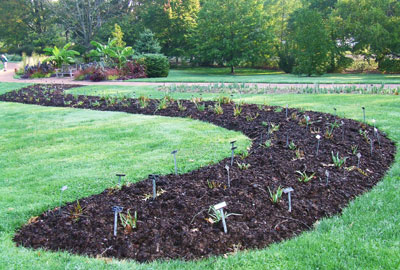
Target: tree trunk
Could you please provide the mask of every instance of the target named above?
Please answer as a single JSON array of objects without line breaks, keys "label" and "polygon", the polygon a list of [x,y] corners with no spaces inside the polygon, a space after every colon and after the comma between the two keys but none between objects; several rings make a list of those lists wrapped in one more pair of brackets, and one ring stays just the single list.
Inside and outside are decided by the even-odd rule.
[{"label": "tree trunk", "polygon": [[231,74],[235,74],[235,68],[233,64],[231,67]]}]

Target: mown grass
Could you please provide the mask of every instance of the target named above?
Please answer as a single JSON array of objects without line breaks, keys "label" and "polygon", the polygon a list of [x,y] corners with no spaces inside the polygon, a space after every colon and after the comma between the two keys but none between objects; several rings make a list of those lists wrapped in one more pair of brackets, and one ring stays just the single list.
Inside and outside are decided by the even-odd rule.
[{"label": "mown grass", "polygon": [[[27,86],[31,84],[25,83],[13,83],[1,82],[0,85],[0,95],[1,95],[7,92],[19,89]],[[1,67],[0,70],[1,72]]]},{"label": "mown grass", "polygon": [[305,84],[324,83],[346,83],[351,84],[364,83],[368,84],[372,83],[376,84],[385,83],[400,83],[400,74],[391,75],[383,74],[340,74],[336,73],[310,77],[287,74],[278,71],[249,69],[236,69],[236,74],[234,75],[230,74],[229,68],[187,68],[183,69],[171,69],[168,77],[164,78],[158,78],[136,79],[130,81],[161,82],[228,82],[263,83],[301,83]]},{"label": "mown grass", "polygon": [[[30,216],[57,205],[58,193],[53,191],[67,182],[71,182],[67,200],[73,200],[96,191],[100,192],[105,185],[112,184],[113,175],[110,171],[121,170],[112,160],[103,157],[103,152],[90,147],[100,136],[116,136],[110,130],[122,122],[122,118],[142,119],[139,124],[144,125],[150,122],[154,129],[158,129],[159,122],[150,117],[123,115],[105,112],[89,112],[78,110],[47,108],[7,103],[0,103],[0,115],[8,112],[9,116],[0,118],[2,154],[14,158],[3,167],[12,172],[9,177],[1,170],[4,188],[0,190],[1,197],[12,198],[6,200],[0,208],[2,212],[0,221],[5,230],[1,229],[0,269],[258,269],[400,269],[400,213],[398,209],[400,205],[400,154],[397,154],[395,163],[384,179],[371,191],[351,202],[341,215],[322,220],[316,224],[314,230],[303,234],[291,240],[276,244],[262,250],[240,252],[227,258],[216,257],[194,262],[171,261],[140,264],[130,261],[107,261],[72,255],[65,252],[47,252],[15,247],[11,240],[13,228],[24,222]],[[335,106],[339,114],[353,119],[362,120],[361,106],[366,106],[367,120],[376,119],[378,127],[387,133],[390,138],[396,141],[399,149],[400,133],[400,96],[324,95],[253,95],[243,97],[247,102],[262,103],[273,105],[286,105],[319,111],[332,112]],[[121,147],[129,145],[122,135],[117,143],[106,139],[100,144],[103,149],[109,149],[108,146]],[[76,136],[79,154],[73,155],[74,151],[61,148],[55,153],[56,148],[54,144],[71,145]],[[122,158],[124,162],[129,159],[131,165],[138,163],[137,171],[148,170],[147,165],[138,162],[129,155]],[[157,167],[168,172],[172,169],[167,152],[165,164],[158,164]],[[135,154],[147,157],[148,145]],[[104,179],[90,176],[98,170],[103,171]],[[193,138],[196,143],[203,131],[200,130]],[[9,205],[19,205],[18,210],[8,210]],[[145,143],[147,136],[140,136],[139,143]],[[187,123],[183,122],[177,129],[187,128]],[[165,131],[158,134],[175,138]],[[204,158],[210,160],[214,158],[206,153]],[[58,115],[55,110],[61,110],[65,116]],[[26,141],[28,137],[33,139],[32,145]],[[5,152],[4,145],[12,148]],[[57,161],[62,163],[62,167],[57,167]],[[153,144],[157,135],[148,143]],[[55,119],[63,119],[59,125]],[[29,154],[33,160],[23,157]],[[29,122],[36,117],[37,123]],[[104,131],[104,126],[108,126],[107,132]],[[184,140],[182,135],[177,141]],[[165,152],[169,151],[170,147],[166,147]],[[30,148],[37,145],[36,150]],[[46,186],[49,181],[50,189]],[[3,136],[9,133],[13,135]]]}]

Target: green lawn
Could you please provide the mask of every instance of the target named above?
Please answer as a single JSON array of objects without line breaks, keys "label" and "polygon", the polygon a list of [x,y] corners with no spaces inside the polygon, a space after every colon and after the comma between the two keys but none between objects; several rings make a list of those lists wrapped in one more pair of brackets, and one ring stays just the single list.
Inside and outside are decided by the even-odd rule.
[{"label": "green lawn", "polygon": [[0,95],[1,95],[7,92],[19,89],[27,86],[31,84],[25,83],[13,83],[1,82],[0,85]]},{"label": "green lawn", "polygon": [[[130,261],[106,261],[73,255],[63,252],[49,252],[16,248],[11,240],[14,228],[24,223],[26,219],[58,204],[58,188],[65,184],[69,186],[65,201],[74,200],[98,192],[113,184],[115,171],[127,171],[130,181],[141,179],[153,171],[148,167],[156,162],[159,174],[171,172],[172,168],[169,152],[171,148],[186,146],[193,149],[196,143],[201,149],[192,165],[187,159],[197,154],[188,148],[178,163],[188,162],[186,171],[228,155],[226,143],[233,137],[240,137],[242,148],[246,143],[245,137],[196,121],[168,118],[130,115],[121,113],[101,112],[56,108],[49,108],[9,103],[0,103],[0,146],[1,152],[0,167],[5,169],[0,171],[0,218],[0,269],[296,269],[400,269],[400,197],[398,193],[400,186],[400,153],[396,157],[396,162],[385,178],[373,190],[351,202],[342,215],[323,220],[316,225],[313,231],[307,232],[291,240],[276,244],[262,250],[241,252],[227,258],[216,257],[194,262],[171,261],[140,264]],[[319,111],[332,112],[335,106],[339,114],[358,120],[362,119],[361,106],[365,106],[368,120],[376,119],[378,127],[387,133],[395,142],[400,142],[400,96],[354,95],[252,95],[240,97],[248,102],[299,107]],[[210,136],[218,142],[209,146]],[[204,150],[208,146],[216,152]],[[148,137],[155,132],[156,136]]]},{"label": "green lawn", "polygon": [[386,83],[400,83],[400,74],[393,75],[377,74],[326,74],[322,76],[316,76],[310,77],[293,75],[275,71],[247,69],[238,69],[235,75],[230,74],[230,70],[227,68],[189,68],[185,69],[171,69],[168,78],[158,78],[136,79],[130,81],[163,82],[228,82],[263,83],[303,83],[307,84],[322,83],[348,83],[352,84],[361,83],[373,83],[377,84]]}]

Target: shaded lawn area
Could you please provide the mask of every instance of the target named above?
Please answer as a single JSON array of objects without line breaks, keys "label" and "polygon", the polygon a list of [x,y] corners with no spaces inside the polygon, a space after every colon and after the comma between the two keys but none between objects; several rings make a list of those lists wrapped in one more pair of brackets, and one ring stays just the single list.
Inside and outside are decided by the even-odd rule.
[{"label": "shaded lawn area", "polygon": [[386,84],[393,83],[391,84],[400,83],[400,74],[389,75],[385,74],[327,74],[320,76],[315,76],[309,77],[290,74],[286,74],[280,71],[263,70],[246,68],[242,69],[238,68],[235,75],[230,74],[230,68],[186,68],[184,69],[171,69],[168,77],[164,78],[158,78],[136,79],[129,81],[158,82],[235,82],[239,83],[243,82],[248,83],[301,83],[305,84],[324,83],[332,83],[355,84],[362,83],[371,84],[369,83],[378,84],[384,83]]},{"label": "shaded lawn area", "polygon": [[[50,252],[15,248],[11,238],[16,227],[24,223],[31,216],[57,206],[59,197],[58,188],[66,184],[70,187],[64,201],[69,201],[100,192],[106,187],[115,184],[114,171],[128,171],[129,181],[136,181],[153,172],[150,167],[157,163],[158,173],[170,173],[173,169],[169,149],[179,146],[188,151],[179,163],[187,163],[186,171],[230,155],[226,145],[231,138],[239,138],[243,149],[248,143],[244,136],[190,120],[57,108],[49,108],[10,103],[0,103],[0,140],[1,156],[0,167],[6,169],[0,171],[0,207],[0,265],[1,269],[239,269],[397,269],[400,264],[400,213],[398,209],[400,202],[400,153],[396,157],[396,162],[383,180],[371,191],[351,202],[342,215],[328,218],[316,223],[313,230],[291,240],[276,244],[261,250],[244,251],[227,257],[216,257],[194,262],[171,261],[140,264],[130,261],[102,260],[73,255],[63,252]],[[242,96],[241,100],[251,103],[282,105],[332,113],[335,106],[339,115],[362,121],[362,106],[366,107],[367,121],[377,119],[377,126],[399,145],[400,137],[400,96],[356,95],[332,95],[256,95]],[[196,156],[194,165],[187,161],[188,156],[196,155],[194,148],[203,150]]]}]

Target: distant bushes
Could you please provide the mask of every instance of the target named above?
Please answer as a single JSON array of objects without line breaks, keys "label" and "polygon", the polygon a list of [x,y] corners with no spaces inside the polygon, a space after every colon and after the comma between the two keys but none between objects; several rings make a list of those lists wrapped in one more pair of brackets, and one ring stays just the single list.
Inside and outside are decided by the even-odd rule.
[{"label": "distant bushes", "polygon": [[378,67],[379,70],[385,73],[400,73],[400,59],[393,59],[385,58],[379,62]]},{"label": "distant bushes", "polygon": [[167,77],[169,73],[170,65],[167,57],[161,54],[142,54],[144,55],[136,56],[135,58],[138,62],[139,63],[144,65],[146,69],[146,73],[147,77],[151,78],[160,77]]}]

